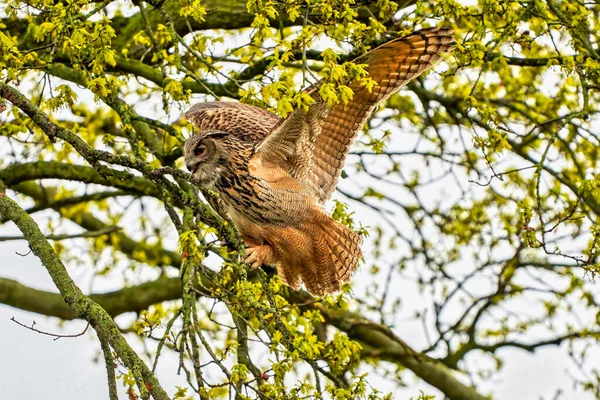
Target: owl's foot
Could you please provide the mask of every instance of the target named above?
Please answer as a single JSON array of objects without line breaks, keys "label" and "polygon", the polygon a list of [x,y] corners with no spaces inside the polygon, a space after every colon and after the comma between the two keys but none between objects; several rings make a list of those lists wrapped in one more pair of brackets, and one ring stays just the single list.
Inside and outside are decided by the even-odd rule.
[{"label": "owl's foot", "polygon": [[253,269],[257,269],[264,264],[273,264],[276,262],[276,258],[275,253],[272,247],[268,245],[259,245],[261,246],[249,247],[246,250],[246,257],[245,262],[250,265]]}]

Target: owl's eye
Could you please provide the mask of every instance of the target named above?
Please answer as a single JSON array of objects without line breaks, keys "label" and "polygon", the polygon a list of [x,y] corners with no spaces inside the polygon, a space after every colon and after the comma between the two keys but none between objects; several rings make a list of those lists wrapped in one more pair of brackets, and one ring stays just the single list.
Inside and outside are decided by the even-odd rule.
[{"label": "owl's eye", "polygon": [[207,148],[205,147],[207,146],[201,145],[197,147],[194,152],[196,156],[203,156],[206,152]]}]

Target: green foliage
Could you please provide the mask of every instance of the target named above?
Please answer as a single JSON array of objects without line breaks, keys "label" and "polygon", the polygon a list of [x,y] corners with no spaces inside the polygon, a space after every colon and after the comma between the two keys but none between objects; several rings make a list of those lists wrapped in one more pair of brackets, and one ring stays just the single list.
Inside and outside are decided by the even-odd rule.
[{"label": "green foliage", "polygon": [[[461,393],[455,398],[483,398],[477,390],[505,366],[505,347],[533,352],[556,343],[581,371],[572,374],[575,388],[599,399],[597,367],[589,355],[598,347],[600,309],[596,291],[600,242],[600,133],[598,129],[600,86],[600,6],[592,2],[545,0],[428,1],[284,0],[174,0],[145,2],[17,0],[0,0],[0,84],[16,87],[31,101],[29,112],[21,112],[4,90],[0,110],[0,186],[19,199],[54,240],[53,251],[72,268],[90,268],[103,279],[122,279],[124,288],[156,276],[176,278],[180,290],[140,308],[125,298],[117,313],[137,311],[137,319],[124,329],[148,343],[159,343],[144,360],[153,364],[166,357],[180,357],[181,381],[169,390],[175,398],[386,399],[397,397],[377,389],[378,376],[398,386],[414,385],[409,371],[444,393]],[[181,146],[192,127],[178,116],[192,103],[217,99],[241,101],[266,107],[284,117],[297,108],[307,109],[315,100],[301,90],[321,79],[318,93],[329,105],[349,103],[356,85],[372,90],[375,84],[364,65],[350,60],[386,40],[432,25],[454,28],[458,46],[440,64],[388,100],[364,128],[345,167],[338,198],[329,208],[336,220],[365,236],[365,263],[354,283],[339,296],[316,300],[288,289],[276,276],[244,267],[232,227],[198,199],[201,194],[182,173]],[[423,326],[431,343],[414,351],[397,336],[399,320]],[[118,376],[132,399],[147,391],[128,365]],[[74,223],[89,235],[77,238],[59,239]],[[469,374],[475,388],[461,384],[458,374]],[[418,289],[419,302],[404,296]],[[53,216],[47,220],[37,216],[40,209]],[[434,399],[422,391],[418,399]]]}]

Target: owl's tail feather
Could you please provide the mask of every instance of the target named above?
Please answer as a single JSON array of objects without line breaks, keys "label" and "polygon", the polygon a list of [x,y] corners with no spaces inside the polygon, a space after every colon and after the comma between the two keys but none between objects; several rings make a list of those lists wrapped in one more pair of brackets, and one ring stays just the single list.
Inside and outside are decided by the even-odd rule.
[{"label": "owl's tail feather", "polygon": [[360,237],[353,231],[330,217],[323,214],[319,221],[313,237],[313,246],[314,256],[309,264],[304,266],[300,272],[307,290],[313,295],[322,296],[326,293],[331,294],[339,291],[342,284],[349,281],[358,264],[362,254],[360,248]]}]

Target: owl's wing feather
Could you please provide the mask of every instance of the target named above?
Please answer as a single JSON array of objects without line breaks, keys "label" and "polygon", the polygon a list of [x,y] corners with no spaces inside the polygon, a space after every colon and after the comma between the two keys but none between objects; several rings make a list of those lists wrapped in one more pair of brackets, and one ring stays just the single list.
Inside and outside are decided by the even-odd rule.
[{"label": "owl's wing feather", "polygon": [[247,104],[232,102],[217,101],[196,104],[190,110],[185,113],[185,118],[199,128],[200,131],[214,130],[218,130],[237,135],[241,139],[245,141],[257,141],[261,140],[276,126],[280,119],[274,114],[261,108]]},{"label": "owl's wing feather", "polygon": [[[286,120],[276,125],[271,133],[266,136],[258,146],[256,157],[285,169],[297,179],[302,180],[322,204],[329,199],[334,190],[350,146],[371,113],[379,103],[431,67],[441,58],[441,54],[452,49],[455,43],[452,37],[453,30],[444,28],[431,28],[418,31],[404,37],[387,42],[353,61],[357,63],[366,64],[369,75],[376,83],[371,92],[357,81],[349,82],[349,86],[354,92],[353,99],[346,104],[341,103],[329,108],[319,96],[319,83],[306,90],[316,101],[309,107],[309,111],[297,110],[290,114]],[[305,155],[298,153],[309,150],[311,154]]]}]

